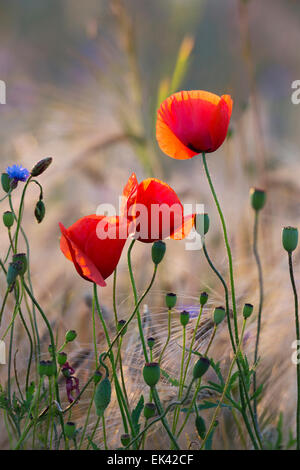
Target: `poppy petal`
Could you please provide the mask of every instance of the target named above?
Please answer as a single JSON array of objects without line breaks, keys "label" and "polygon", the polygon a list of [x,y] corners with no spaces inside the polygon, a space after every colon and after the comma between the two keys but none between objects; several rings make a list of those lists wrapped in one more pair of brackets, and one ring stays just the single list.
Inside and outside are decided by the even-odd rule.
[{"label": "poppy petal", "polygon": [[195,214],[190,214],[184,217],[184,219],[183,224],[179,227],[171,234],[170,238],[176,240],[181,240],[187,237],[192,229],[194,225]]}]

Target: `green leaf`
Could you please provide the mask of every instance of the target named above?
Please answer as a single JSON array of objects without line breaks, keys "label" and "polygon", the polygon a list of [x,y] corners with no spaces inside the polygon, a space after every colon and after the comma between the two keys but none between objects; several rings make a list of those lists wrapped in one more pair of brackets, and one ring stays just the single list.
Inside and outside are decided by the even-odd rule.
[{"label": "green leaf", "polygon": [[178,380],[171,377],[165,370],[161,369],[161,375],[167,379],[170,384],[176,387],[179,387],[180,385],[179,381]]},{"label": "green leaf", "polygon": [[132,412],[132,422],[135,430],[138,435],[140,428],[139,422],[140,416],[144,406],[144,398],[142,394],[141,396],[136,407],[135,408]]},{"label": "green leaf", "polygon": [[89,436],[87,438],[89,442],[93,449],[94,450],[101,450],[91,439]]}]

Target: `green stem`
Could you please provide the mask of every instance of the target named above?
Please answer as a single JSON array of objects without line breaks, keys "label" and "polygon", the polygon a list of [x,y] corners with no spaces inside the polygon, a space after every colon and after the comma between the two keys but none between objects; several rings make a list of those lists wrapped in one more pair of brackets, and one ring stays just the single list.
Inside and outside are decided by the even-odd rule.
[{"label": "green stem", "polygon": [[164,427],[168,435],[169,435],[172,446],[175,450],[180,450],[180,448],[175,437],[171,431],[167,422],[164,415],[164,411],[160,401],[158,393],[155,387],[151,387],[151,390],[154,401],[158,411],[161,416],[161,420]]},{"label": "green stem", "polygon": [[[171,334],[171,309],[168,309],[168,332],[166,342],[162,350],[158,360],[159,364],[161,363],[164,353],[167,347],[170,340]],[[150,359],[152,363],[152,358],[150,358]],[[150,353],[152,356],[152,351]]]},{"label": "green stem", "polygon": [[[299,325],[298,302],[298,296],[294,277],[293,268],[292,252],[289,252],[288,255],[289,268],[290,278],[292,286],[294,297],[295,319],[296,332],[297,344],[300,345],[300,332]],[[297,400],[296,421],[296,426],[297,450],[300,450],[300,364],[298,360],[296,365],[297,371]]]}]

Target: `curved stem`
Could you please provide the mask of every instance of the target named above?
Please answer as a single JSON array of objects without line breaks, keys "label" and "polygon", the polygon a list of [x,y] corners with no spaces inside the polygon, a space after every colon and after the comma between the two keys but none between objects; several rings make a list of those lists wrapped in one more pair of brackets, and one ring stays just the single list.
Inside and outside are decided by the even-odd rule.
[{"label": "curved stem", "polygon": [[[289,270],[290,276],[294,297],[295,319],[296,332],[297,344],[300,345],[300,332],[299,325],[298,302],[298,296],[294,276],[293,269],[293,265],[292,254],[290,251],[288,254]],[[298,360],[296,365],[297,371],[297,399],[296,422],[296,428],[297,446],[297,450],[300,450],[300,364]]]}]

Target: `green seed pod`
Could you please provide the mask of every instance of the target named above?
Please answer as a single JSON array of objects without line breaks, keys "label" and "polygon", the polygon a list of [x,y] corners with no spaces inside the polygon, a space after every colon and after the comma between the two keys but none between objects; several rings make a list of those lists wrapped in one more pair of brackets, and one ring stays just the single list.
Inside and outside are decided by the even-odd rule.
[{"label": "green seed pod", "polygon": [[94,384],[97,385],[100,381],[102,377],[102,373],[101,372],[97,370],[94,374],[93,380],[94,378]]},{"label": "green seed pod", "polygon": [[266,200],[266,194],[264,190],[259,189],[255,188],[251,188],[250,191],[250,198],[252,207],[255,211],[259,211],[260,210],[264,207]]},{"label": "green seed pod", "polygon": [[150,350],[152,350],[154,346],[155,342],[155,339],[153,337],[149,337],[147,340],[147,343]]},{"label": "green seed pod", "polygon": [[2,173],[1,178],[1,183],[3,190],[7,193],[9,192],[11,188],[10,187],[11,179],[8,175],[7,173]]},{"label": "green seed pod", "polygon": [[47,362],[46,360],[46,375],[49,377],[54,376],[56,371],[55,363],[52,361],[48,360]]},{"label": "green seed pod", "polygon": [[38,223],[41,223],[45,216],[45,211],[46,211],[44,202],[41,200],[39,200],[36,204],[34,214],[36,219]]},{"label": "green seed pod", "polygon": [[157,241],[153,243],[152,248],[152,259],[154,264],[157,265],[161,262],[165,254],[166,250],[166,246],[165,242],[161,241]]},{"label": "green seed pod", "polygon": [[57,360],[59,365],[61,366],[65,364],[67,361],[67,354],[64,352],[59,352],[57,356]]},{"label": "green seed pod", "polygon": [[14,255],[13,256],[12,261],[18,265],[19,273],[21,276],[25,274],[27,270],[27,261],[26,254],[24,253],[19,253]]},{"label": "green seed pod", "polygon": [[11,228],[14,222],[14,217],[12,213],[13,212],[7,211],[3,213],[3,222],[6,228]]},{"label": "green seed pod", "polygon": [[246,303],[243,308],[243,315],[244,319],[246,319],[250,317],[253,311],[253,305],[248,303]]},{"label": "green seed pod", "polygon": [[158,363],[146,363],[143,369],[143,376],[145,381],[148,386],[153,387],[157,384],[160,378],[160,367]]},{"label": "green seed pod", "polygon": [[189,312],[184,310],[180,314],[180,322],[183,327],[185,327],[189,322],[190,315]]},{"label": "green seed pod", "polygon": [[202,292],[200,295],[200,305],[203,306],[207,303],[208,298],[208,294],[206,292]]},{"label": "green seed pod", "polygon": [[14,283],[16,279],[19,274],[19,267],[18,263],[11,262],[8,267],[7,274],[7,282],[8,286],[10,286]]},{"label": "green seed pod", "polygon": [[207,371],[210,365],[210,361],[206,357],[202,357],[194,364],[193,375],[194,379],[197,379],[202,377]]},{"label": "green seed pod", "polygon": [[77,334],[75,330],[70,330],[66,333],[65,337],[65,341],[66,343],[74,341],[77,336]]},{"label": "green seed pod", "polygon": [[204,439],[206,434],[206,427],[204,419],[200,416],[197,416],[195,422],[195,426],[197,430],[198,434],[201,439]]},{"label": "green seed pod", "polygon": [[208,214],[206,213],[202,214],[196,214],[194,225],[196,230],[199,235],[204,236],[208,232],[210,224],[210,220]]},{"label": "green seed pod", "polygon": [[130,435],[128,434],[122,434],[120,438],[121,442],[124,447],[127,447],[130,442]]},{"label": "green seed pod", "polygon": [[76,426],[74,422],[68,422],[64,425],[64,429],[66,437],[70,439],[74,438],[76,431]]},{"label": "green seed pod", "polygon": [[298,229],[293,227],[284,227],[282,233],[282,243],[285,250],[290,253],[296,249],[298,242]]},{"label": "green seed pod", "polygon": [[172,293],[167,293],[166,296],[165,301],[166,299],[166,305],[168,309],[171,309],[175,307],[177,301],[177,297],[176,294]]},{"label": "green seed pod", "polygon": [[96,409],[97,416],[102,417],[111,400],[111,384],[107,376],[100,383],[98,383],[95,394],[94,401]]},{"label": "green seed pod", "polygon": [[144,417],[147,419],[154,417],[156,412],[156,407],[154,403],[146,403],[144,407]]},{"label": "green seed pod", "polygon": [[40,361],[38,365],[38,372],[41,377],[45,375],[46,375],[48,369],[47,368],[47,362],[43,360],[44,361]]},{"label": "green seed pod", "polygon": [[224,320],[225,314],[225,310],[223,306],[215,308],[213,315],[213,320],[216,325],[218,325]]},{"label": "green seed pod", "polygon": [[31,171],[31,175],[34,177],[38,176],[44,172],[50,165],[52,162],[52,158],[50,157],[48,157],[41,160],[37,163],[36,164]]},{"label": "green seed pod", "polygon": [[[117,326],[117,332],[120,332],[126,323],[126,321],[124,320],[119,320]],[[126,328],[122,331],[121,335],[122,337],[126,334],[127,330],[127,325]]]},{"label": "green seed pod", "polygon": [[27,269],[27,262],[26,255],[23,253],[19,253],[21,254],[17,254],[13,255],[12,261],[9,265],[7,272],[7,282],[8,286],[11,286],[15,281],[18,275],[23,276],[25,273]]}]

